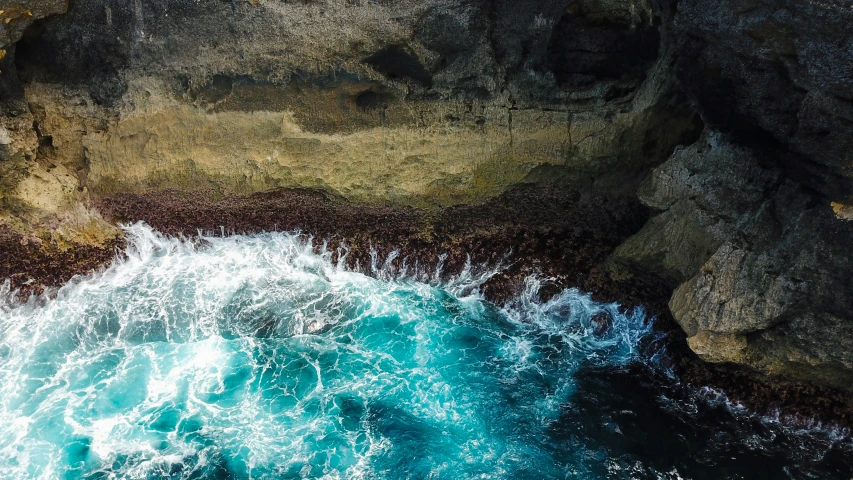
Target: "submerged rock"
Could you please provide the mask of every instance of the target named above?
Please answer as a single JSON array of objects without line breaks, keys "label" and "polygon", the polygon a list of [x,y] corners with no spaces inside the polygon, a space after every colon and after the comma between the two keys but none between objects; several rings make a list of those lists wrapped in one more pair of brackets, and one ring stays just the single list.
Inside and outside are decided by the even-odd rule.
[{"label": "submerged rock", "polygon": [[590,320],[592,327],[593,334],[597,336],[601,336],[607,333],[611,326],[612,320],[607,312],[599,312],[592,316]]}]

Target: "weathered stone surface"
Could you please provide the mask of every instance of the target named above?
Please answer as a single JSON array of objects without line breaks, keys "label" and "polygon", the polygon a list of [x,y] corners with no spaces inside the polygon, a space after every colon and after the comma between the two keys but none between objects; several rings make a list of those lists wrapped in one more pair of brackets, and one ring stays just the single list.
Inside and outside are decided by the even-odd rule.
[{"label": "weathered stone surface", "polygon": [[662,211],[617,249],[607,265],[612,277],[654,275],[675,289],[670,301],[671,312],[688,336],[688,345],[706,361],[745,364],[761,371],[849,389],[853,382],[853,360],[851,356],[853,273],[849,252],[853,244],[853,230],[847,220],[853,168],[851,107],[853,103],[853,50],[849,27],[853,19],[853,4],[847,1],[706,1],[678,2],[672,30],[676,53],[673,71],[707,123],[706,135],[690,147],[679,149],[644,182],[637,194],[646,205]]},{"label": "weathered stone surface", "polygon": [[780,173],[769,164],[767,158],[760,158],[751,150],[730,144],[726,138],[714,133],[707,133],[692,146],[678,149],[669,160],[654,170],[648,180],[641,185],[638,192],[640,200],[651,208],[664,211],[653,218],[635,235],[618,248],[613,257],[614,261],[642,271],[654,266],[655,273],[676,284],[692,277],[707,260],[725,241],[750,222],[753,211],[766,200],[766,193],[774,188],[780,180]]},{"label": "weathered stone surface", "polygon": [[736,132],[748,138],[764,135],[803,156],[805,160],[791,162],[785,166],[798,180],[827,196],[843,200],[853,194],[853,163],[851,159],[851,130],[853,126],[853,40],[850,35],[850,26],[853,21],[853,4],[848,0],[747,0],[703,0],[680,3],[674,25],[682,36],[682,54],[676,64],[676,71],[682,83],[701,109],[705,120],[716,128]]},{"label": "weathered stone surface", "polygon": [[[699,270],[676,289],[670,303],[673,314],[691,338],[690,346],[708,360],[743,363],[764,371],[850,388],[853,371],[851,352],[853,273],[849,252],[853,242],[853,230],[840,212],[853,193],[853,159],[850,142],[853,137],[853,45],[849,27],[853,21],[853,4],[848,1],[681,1],[673,24],[680,39],[675,71],[682,85],[696,103],[710,128],[731,133],[724,142],[737,145],[736,164],[704,155],[707,169],[688,168],[692,177],[673,182],[690,190],[686,195],[695,205],[688,216],[710,215],[718,219],[711,236],[722,244]],[[661,181],[649,188],[660,196],[670,196],[673,188]],[[733,159],[730,146],[716,144],[710,147]],[[694,263],[704,256],[696,252]]]},{"label": "weathered stone surface", "polygon": [[[120,192],[146,193],[166,189],[246,194],[284,187],[322,188],[356,202],[390,202],[428,207],[483,201],[516,184],[556,175],[568,182],[617,194],[633,192],[647,168],[663,161],[675,146],[696,136],[695,115],[665,72],[667,52],[659,51],[659,22],[651,5],[625,1],[536,0],[527,2],[388,2],[356,4],[335,0],[291,4],[275,2],[157,1],[116,4],[99,0],[74,1],[69,11],[31,28],[15,48],[31,127],[22,122],[16,129],[29,135],[19,165],[23,177],[5,191],[18,210],[0,209],[10,225],[39,224],[72,210],[71,206]],[[570,88],[559,78],[567,67],[585,79]],[[556,37],[572,35],[577,24],[586,32],[567,44]],[[631,67],[623,76],[616,67],[630,63]]]},{"label": "weathered stone surface", "polygon": [[5,154],[0,154],[7,157],[28,151],[32,146],[31,127],[32,118],[28,116],[27,105],[23,95],[23,90],[15,64],[15,45],[27,28],[36,21],[48,16],[65,12],[67,8],[67,0],[9,0],[0,5],[0,129],[5,130],[11,141],[5,144]]},{"label": "weathered stone surface", "polygon": [[847,389],[853,376],[852,323],[848,317],[853,308],[851,274],[853,266],[848,254],[853,241],[853,224],[837,218],[828,202],[816,199],[813,192],[786,176],[775,159],[786,152],[762,152],[731,144],[729,135],[710,134],[688,148],[680,149],[640,187],[640,198],[651,207],[664,210],[615,251],[610,263],[639,272],[653,272],[677,286],[669,303],[673,315],[688,336],[688,345],[706,361],[743,363],[774,374],[827,383]]},{"label": "weathered stone surface", "polygon": [[848,389],[853,379],[853,324],[849,317],[853,307],[851,273],[853,266],[849,253],[853,236],[853,225],[837,219],[827,204],[818,204],[794,182],[786,181],[772,197],[759,208],[750,224],[721,247],[702,268],[699,273],[676,289],[670,304],[673,313],[690,336],[701,332],[742,336],[744,349],[726,360],[750,364],[769,372],[827,382]]}]

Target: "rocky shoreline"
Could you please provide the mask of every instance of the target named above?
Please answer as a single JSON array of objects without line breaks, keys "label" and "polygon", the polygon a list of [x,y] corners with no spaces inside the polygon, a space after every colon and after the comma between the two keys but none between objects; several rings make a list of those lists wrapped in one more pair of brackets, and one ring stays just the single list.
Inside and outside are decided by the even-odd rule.
[{"label": "rocky shoreline", "polygon": [[[101,200],[97,208],[115,222],[144,221],[159,231],[173,235],[193,236],[199,232],[251,233],[265,231],[300,231],[312,237],[318,248],[324,243],[332,252],[344,244],[349,251],[346,258],[350,267],[370,265],[372,251],[382,263],[394,250],[400,253],[391,263],[398,267],[404,259],[427,266],[436,266],[444,254],[444,272],[448,275],[458,274],[470,256],[471,265],[495,266],[504,263],[505,269],[484,286],[484,295],[499,303],[515,295],[523,285],[523,278],[535,273],[554,279],[554,288],[585,285],[597,265],[603,263],[616,246],[642,225],[648,215],[648,210],[629,197],[607,198],[560,185],[517,185],[494,199],[478,204],[427,210],[404,206],[355,204],[321,191],[302,189],[288,189],[256,194],[247,197],[225,196],[217,198],[203,193],[190,195],[174,191],[148,195],[127,194]],[[640,304],[640,296],[625,299]]]},{"label": "rocky shoreline", "polygon": [[18,291],[19,298],[26,298],[33,294],[39,295],[49,289],[62,286],[76,275],[85,275],[110,263],[120,252],[124,244],[123,240],[119,237],[102,246],[77,245],[68,249],[62,250],[53,245],[33,241],[9,229],[0,227],[0,279],[8,282],[12,291]]},{"label": "rocky shoreline", "polygon": [[[615,249],[646,222],[651,212],[630,197],[606,197],[580,192],[559,184],[517,186],[499,196],[481,204],[430,210],[388,205],[357,205],[319,190],[285,189],[246,196],[217,196],[211,193],[189,194],[169,190],[155,195],[121,194],[101,200],[97,206],[111,222],[123,223],[144,221],[165,234],[193,237],[200,231],[216,234],[251,233],[266,231],[300,231],[312,237],[316,247],[334,251],[343,244],[348,248],[347,262],[350,267],[370,265],[372,251],[382,263],[393,250],[400,253],[391,263],[399,268],[403,259],[434,267],[445,254],[444,275],[458,274],[469,257],[473,265],[506,266],[483,286],[484,296],[500,304],[512,298],[524,287],[523,279],[534,273],[550,279],[541,293],[545,298],[571,286],[591,293],[598,302],[619,302],[624,310],[640,306],[657,319],[657,327],[667,333],[673,370],[684,386],[698,393],[703,386],[724,393],[729,400],[763,416],[778,416],[782,422],[797,427],[853,428],[853,401],[844,391],[786,379],[764,377],[744,366],[703,362],[689,348],[684,334],[669,312],[667,304],[671,291],[665,281],[647,277],[645,283],[634,277],[618,280],[607,274],[604,266]],[[37,294],[108,264],[124,247],[120,238],[102,248],[73,248],[62,252],[31,243],[22,243],[23,238],[9,233],[0,236],[0,277],[8,278],[21,297]]]},{"label": "rocky shoreline", "polygon": [[850,426],[853,373],[853,59],[849,32],[853,11],[849,0],[447,0],[401,0],[396,2],[156,0],[121,5],[103,0],[15,0],[0,12],[0,277],[27,296],[108,263],[123,244],[115,223],[144,220],[163,233],[193,235],[199,230],[237,232],[296,229],[353,249],[348,261],[369,264],[371,247],[383,258],[397,248],[403,256],[432,266],[447,253],[447,272],[459,271],[470,253],[474,265],[508,261],[507,269],[484,286],[486,295],[497,302],[512,296],[525,276],[534,272],[554,278],[551,291],[577,286],[602,300],[647,307],[671,333],[681,379],[696,386],[712,386],[752,408]]}]

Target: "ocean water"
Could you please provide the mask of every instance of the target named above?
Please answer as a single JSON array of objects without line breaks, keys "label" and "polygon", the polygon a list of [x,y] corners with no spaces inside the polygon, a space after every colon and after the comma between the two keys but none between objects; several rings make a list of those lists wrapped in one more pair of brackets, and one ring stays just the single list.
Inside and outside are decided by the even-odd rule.
[{"label": "ocean water", "polygon": [[0,478],[5,479],[208,479],[362,478],[366,479],[727,478],[851,478],[850,439],[846,432],[823,428],[796,429],[740,410],[715,394],[685,388],[666,370],[666,340],[640,310],[624,314],[614,305],[600,305],[576,290],[567,290],[545,302],[536,297],[540,280],[529,278],[524,292],[506,305],[490,305],[477,290],[498,266],[472,266],[453,278],[440,280],[439,265],[395,270],[385,261],[351,272],[332,260],[331,252],[315,253],[304,237],[285,233],[205,238],[194,241],[163,237],[142,223],[125,228],[130,242],[126,255],[105,271],[74,281],[54,295],[19,302],[5,286],[0,314]]}]

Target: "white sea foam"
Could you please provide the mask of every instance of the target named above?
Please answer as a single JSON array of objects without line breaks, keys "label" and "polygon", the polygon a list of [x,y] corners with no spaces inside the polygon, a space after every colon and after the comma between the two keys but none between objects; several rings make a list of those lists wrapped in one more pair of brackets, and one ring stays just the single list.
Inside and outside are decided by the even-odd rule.
[{"label": "white sea foam", "polygon": [[[657,350],[647,348],[655,333],[641,309],[625,314],[615,305],[600,305],[576,290],[567,290],[543,302],[537,295],[546,279],[528,277],[524,291],[501,309],[484,301],[478,289],[501,268],[467,265],[458,275],[448,276],[437,266],[414,265],[375,255],[362,272],[346,269],[346,252],[315,251],[310,238],[290,233],[202,237],[194,240],[165,237],[143,224],[127,225],[128,250],[106,270],[74,280],[51,294],[20,302],[5,282],[0,294],[0,478],[80,478],[101,473],[109,478],[202,478],[226,474],[236,478],[461,478],[561,477],[573,472],[587,479],[607,474],[606,461],[591,462],[603,447],[578,439],[569,449],[547,440],[577,389],[573,374],[583,368],[615,368],[640,361],[655,365]],[[630,469],[636,460],[611,459],[618,468]],[[674,468],[662,478],[681,478]]]}]

